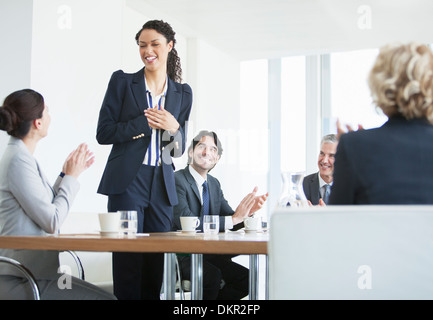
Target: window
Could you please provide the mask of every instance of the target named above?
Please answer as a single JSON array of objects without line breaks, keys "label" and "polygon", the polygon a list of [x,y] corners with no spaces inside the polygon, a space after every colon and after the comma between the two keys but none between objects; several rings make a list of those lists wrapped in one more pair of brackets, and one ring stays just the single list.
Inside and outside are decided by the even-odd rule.
[{"label": "window", "polygon": [[242,171],[250,171],[256,173],[267,173],[268,169],[268,72],[267,60],[255,60],[251,61],[241,62],[240,93],[240,167]]},{"label": "window", "polygon": [[281,149],[281,171],[305,171],[306,167],[306,101],[305,56],[291,57],[283,58],[281,62],[281,139],[280,143]]},{"label": "window", "polygon": [[376,108],[372,103],[370,92],[367,81],[368,75],[378,54],[378,49],[372,49],[366,50],[338,53],[334,53],[330,55],[330,65],[331,111],[332,117],[329,119],[331,128],[335,128],[335,122],[338,117],[343,124],[349,124],[355,127],[361,123],[365,129],[381,126],[387,119],[380,109]]}]

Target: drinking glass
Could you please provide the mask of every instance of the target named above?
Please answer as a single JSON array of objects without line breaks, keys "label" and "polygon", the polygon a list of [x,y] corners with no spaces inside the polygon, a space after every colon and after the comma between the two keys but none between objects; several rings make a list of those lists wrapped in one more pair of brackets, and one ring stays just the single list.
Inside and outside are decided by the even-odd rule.
[{"label": "drinking glass", "polygon": [[120,214],[120,227],[119,231],[122,235],[131,236],[135,236],[137,232],[137,211],[118,211]]},{"label": "drinking glass", "polygon": [[203,219],[203,229],[204,233],[217,234],[219,231],[219,216],[215,215],[205,215]]}]

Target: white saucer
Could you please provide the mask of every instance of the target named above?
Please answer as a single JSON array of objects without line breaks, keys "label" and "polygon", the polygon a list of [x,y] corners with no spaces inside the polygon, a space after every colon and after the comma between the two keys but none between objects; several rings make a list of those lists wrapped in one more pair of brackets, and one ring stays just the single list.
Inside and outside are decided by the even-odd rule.
[{"label": "white saucer", "polygon": [[100,231],[100,235],[106,237],[115,237],[116,235],[116,238],[119,234],[119,232],[117,231]]},{"label": "white saucer", "polygon": [[192,231],[184,230],[177,230],[183,234],[194,234],[198,232],[198,230],[190,230]]}]

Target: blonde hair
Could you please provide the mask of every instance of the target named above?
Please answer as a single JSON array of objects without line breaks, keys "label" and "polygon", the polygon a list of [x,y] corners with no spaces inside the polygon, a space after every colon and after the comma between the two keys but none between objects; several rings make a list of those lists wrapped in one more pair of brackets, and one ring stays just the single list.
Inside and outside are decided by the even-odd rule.
[{"label": "blonde hair", "polygon": [[410,43],[405,45],[388,45],[382,48],[369,75],[368,82],[374,103],[381,108],[386,115],[389,116],[400,114],[407,119],[420,118],[426,118],[429,122],[433,124],[433,56],[431,50],[425,45],[414,43]]}]

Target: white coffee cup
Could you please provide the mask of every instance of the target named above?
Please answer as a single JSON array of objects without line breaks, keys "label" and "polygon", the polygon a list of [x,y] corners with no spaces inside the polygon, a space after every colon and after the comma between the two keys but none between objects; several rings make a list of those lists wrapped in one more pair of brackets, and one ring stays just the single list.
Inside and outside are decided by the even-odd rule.
[{"label": "white coffee cup", "polygon": [[200,224],[200,220],[196,217],[186,216],[181,216],[180,219],[182,230],[183,231],[194,231]]},{"label": "white coffee cup", "polygon": [[250,231],[256,231],[260,229],[261,227],[261,217],[248,217],[244,219],[245,230]]},{"label": "white coffee cup", "polygon": [[109,212],[107,213],[99,213],[99,217],[100,229],[101,232],[118,232],[119,229],[120,213],[116,212]]}]

